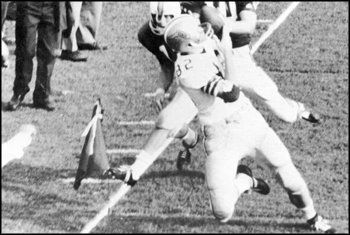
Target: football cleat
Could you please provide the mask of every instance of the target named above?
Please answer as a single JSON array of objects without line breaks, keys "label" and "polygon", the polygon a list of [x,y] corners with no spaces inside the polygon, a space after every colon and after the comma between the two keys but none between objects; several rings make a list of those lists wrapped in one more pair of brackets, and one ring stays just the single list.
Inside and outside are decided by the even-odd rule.
[{"label": "football cleat", "polygon": [[195,132],[196,136],[195,135],[195,140],[194,144],[188,145],[184,140],[182,143],[183,147],[184,148],[180,150],[178,155],[177,157],[177,161],[176,165],[178,170],[182,170],[186,167],[188,167],[191,162],[191,155],[190,149],[194,148],[197,144],[199,141],[199,136],[197,132]]},{"label": "football cleat", "polygon": [[247,166],[243,165],[239,165],[237,169],[237,174],[242,173],[240,174],[245,174],[252,178],[253,182],[253,185],[251,189],[252,191],[265,195],[269,194],[270,190],[270,188],[266,182],[262,179],[258,178],[255,178],[257,183],[256,186],[253,179],[254,178],[251,169]]},{"label": "football cleat", "polygon": [[307,222],[312,230],[315,231],[321,231],[327,234],[332,234],[336,233],[336,231],[330,224],[329,226],[329,221],[316,214],[312,219],[308,220],[307,221]]},{"label": "football cleat", "polygon": [[184,147],[181,151],[180,149],[177,159],[177,164],[176,162],[177,169],[181,171],[182,170],[186,167],[191,163],[191,153],[189,149]]},{"label": "football cleat", "polygon": [[303,111],[300,115],[302,119],[303,119],[309,122],[314,123],[320,123],[321,121],[321,117],[320,115],[316,113],[312,113],[309,111]]},{"label": "football cleat", "polygon": [[300,103],[301,102],[296,102],[297,107],[298,111],[298,118],[303,119],[311,123],[320,123],[321,121],[321,116],[318,114],[314,112],[314,113],[311,112],[305,108],[304,104]]},{"label": "football cleat", "polygon": [[133,186],[136,184],[137,180],[134,180],[132,176],[132,171],[129,166],[122,166],[118,168],[110,168],[108,171],[108,175],[111,176],[112,179],[118,179],[122,181],[131,186]]},{"label": "football cleat", "polygon": [[14,94],[9,102],[7,103],[6,108],[7,111],[13,111],[17,110],[23,101],[25,97],[25,95],[29,92],[27,91],[21,94]]}]

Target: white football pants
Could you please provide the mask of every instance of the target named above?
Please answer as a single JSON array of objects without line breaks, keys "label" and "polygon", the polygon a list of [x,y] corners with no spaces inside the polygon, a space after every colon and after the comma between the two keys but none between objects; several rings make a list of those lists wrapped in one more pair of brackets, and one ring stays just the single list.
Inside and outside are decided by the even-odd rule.
[{"label": "white football pants", "polygon": [[241,87],[243,92],[248,96],[255,99],[255,100],[264,102],[267,106],[277,117],[286,122],[291,123],[296,121],[298,117],[299,109],[304,109],[303,104],[297,102],[289,99],[284,98],[279,92],[276,84],[266,73],[261,67],[257,66],[252,57],[250,53],[250,49],[248,45],[241,47],[233,49],[233,62],[230,66],[234,66],[235,73],[235,77],[237,85]]},{"label": "white football pants", "polygon": [[203,130],[205,138],[205,148],[207,155],[205,166],[207,187],[208,187],[213,214],[220,222],[225,222],[230,219],[234,211],[235,204],[241,193],[238,189],[236,174],[238,162],[243,158],[248,156],[255,157],[259,152],[274,167],[282,185],[286,190],[293,204],[300,209],[313,207],[313,203],[305,182],[293,164],[289,153],[287,149],[275,132],[270,128],[262,116],[252,105],[248,99],[248,102],[239,110],[229,118],[209,126],[204,126]]}]

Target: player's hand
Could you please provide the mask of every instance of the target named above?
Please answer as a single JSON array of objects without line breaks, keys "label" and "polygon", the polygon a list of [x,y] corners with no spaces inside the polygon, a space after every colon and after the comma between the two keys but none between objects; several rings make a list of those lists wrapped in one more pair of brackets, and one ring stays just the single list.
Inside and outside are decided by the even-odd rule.
[{"label": "player's hand", "polygon": [[161,88],[158,88],[155,93],[154,102],[155,102],[156,110],[158,113],[163,109],[165,101],[165,90]]}]

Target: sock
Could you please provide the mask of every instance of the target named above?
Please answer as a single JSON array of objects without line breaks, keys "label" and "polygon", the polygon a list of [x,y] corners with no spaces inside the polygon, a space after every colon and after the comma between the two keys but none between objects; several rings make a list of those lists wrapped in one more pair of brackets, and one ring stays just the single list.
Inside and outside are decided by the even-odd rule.
[{"label": "sock", "polygon": [[252,186],[253,182],[252,179],[249,175],[248,177],[246,174],[239,173],[241,174],[237,174],[236,181],[235,179],[235,184],[238,190],[239,194],[241,194],[246,191],[250,189],[253,185]]},{"label": "sock", "polygon": [[196,143],[197,145],[198,140],[198,136],[196,132],[190,128],[188,128],[188,131],[186,135],[182,138],[183,142],[183,146],[187,148],[191,148],[195,147]]},{"label": "sock", "polygon": [[134,180],[138,180],[143,173],[147,170],[150,165],[154,162],[155,158],[144,150],[142,150],[136,157],[136,159],[134,163],[130,167],[132,171],[132,177]]},{"label": "sock", "polygon": [[304,214],[304,218],[307,220],[309,220],[315,217],[317,213],[316,213],[313,203],[308,206],[304,208],[300,209]]}]

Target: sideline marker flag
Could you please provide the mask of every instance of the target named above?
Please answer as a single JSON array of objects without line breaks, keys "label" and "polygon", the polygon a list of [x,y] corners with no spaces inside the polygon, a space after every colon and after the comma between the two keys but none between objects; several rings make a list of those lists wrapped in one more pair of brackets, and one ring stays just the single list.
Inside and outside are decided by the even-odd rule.
[{"label": "sideline marker flag", "polygon": [[91,120],[85,129],[82,135],[85,139],[84,145],[80,157],[79,166],[77,172],[75,181],[73,186],[76,191],[79,188],[83,179],[88,177],[93,178],[100,178],[105,175],[106,171],[110,168],[107,157],[105,144],[103,136],[101,124],[102,114],[103,111],[101,105],[100,98],[95,103]]}]

